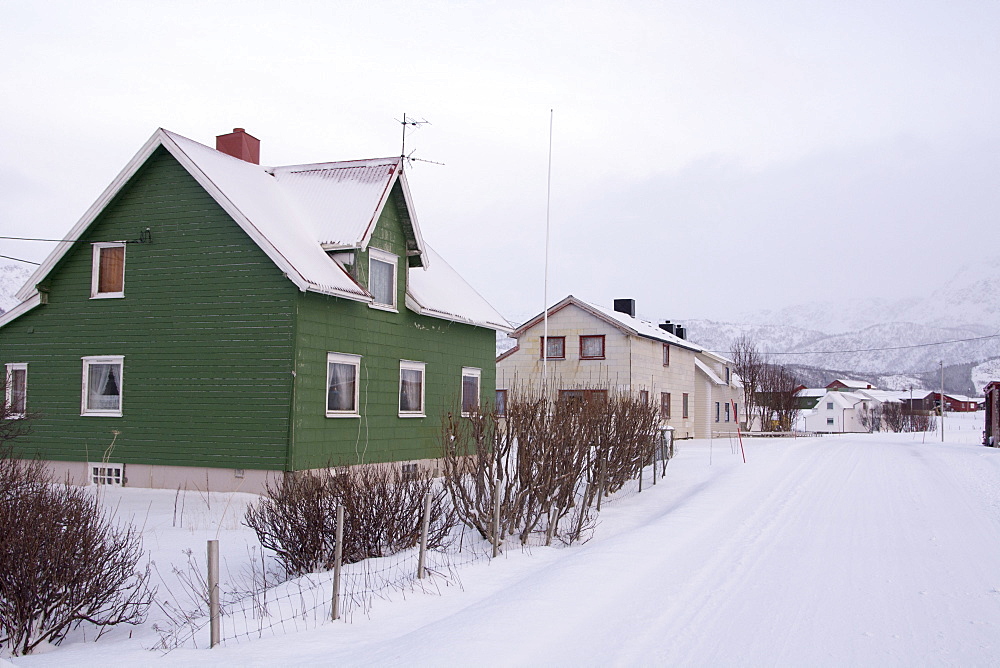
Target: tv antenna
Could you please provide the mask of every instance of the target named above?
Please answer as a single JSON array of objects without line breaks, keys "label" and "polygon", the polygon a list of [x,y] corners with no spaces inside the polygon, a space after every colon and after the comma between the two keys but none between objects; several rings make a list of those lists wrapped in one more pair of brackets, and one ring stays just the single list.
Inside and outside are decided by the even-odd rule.
[{"label": "tv antenna", "polygon": [[425,119],[417,120],[408,116],[404,113],[402,120],[394,119],[402,125],[402,132],[401,159],[410,162],[416,161],[440,165],[444,165],[444,163],[429,160],[414,158],[412,156],[415,151],[411,151],[411,154],[406,154],[405,145],[408,126],[417,129],[424,125],[428,125],[431,123]]}]

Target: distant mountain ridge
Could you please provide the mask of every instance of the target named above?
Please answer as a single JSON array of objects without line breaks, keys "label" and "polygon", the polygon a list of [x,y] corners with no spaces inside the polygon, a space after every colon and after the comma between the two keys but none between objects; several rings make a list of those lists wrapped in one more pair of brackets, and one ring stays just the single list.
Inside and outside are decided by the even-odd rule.
[{"label": "distant mountain ridge", "polygon": [[[761,350],[769,352],[774,360],[784,364],[818,369],[846,369],[873,377],[901,376],[915,378],[939,368],[940,361],[947,367],[982,368],[987,375],[995,368],[987,362],[1000,359],[1000,329],[1000,277],[994,269],[1000,261],[968,266],[927,296],[905,299],[865,298],[835,302],[814,302],[775,310],[741,315],[735,323],[696,319],[684,321],[691,340],[726,355],[734,339],[745,332],[753,337]],[[961,384],[968,390],[980,384],[969,379]]]}]

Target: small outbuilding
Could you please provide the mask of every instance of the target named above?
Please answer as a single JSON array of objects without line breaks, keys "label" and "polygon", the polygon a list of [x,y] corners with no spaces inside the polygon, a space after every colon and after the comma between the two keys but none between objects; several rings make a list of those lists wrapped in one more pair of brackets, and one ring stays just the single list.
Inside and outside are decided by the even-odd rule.
[{"label": "small outbuilding", "polygon": [[984,445],[995,447],[1000,447],[1000,381],[991,381],[985,388],[985,414]]}]

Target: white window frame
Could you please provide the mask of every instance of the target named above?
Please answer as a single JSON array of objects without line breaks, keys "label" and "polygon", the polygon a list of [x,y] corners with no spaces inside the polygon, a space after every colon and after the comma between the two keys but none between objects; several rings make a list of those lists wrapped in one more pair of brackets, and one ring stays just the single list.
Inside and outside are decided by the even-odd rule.
[{"label": "white window frame", "polygon": [[[398,416],[402,418],[419,417],[426,417],[425,410],[426,378],[426,363],[407,360],[400,360]],[[420,405],[419,410],[404,411],[402,407],[403,379],[403,370],[420,371]]]},{"label": "white window frame", "polygon": [[122,487],[125,479],[124,475],[125,467],[123,463],[88,462],[88,484],[92,486],[106,486]]},{"label": "white window frame", "polygon": [[[81,405],[81,416],[116,417],[122,417],[124,400],[124,356],[90,356],[82,358],[82,382]],[[119,400],[117,409],[92,409],[88,407],[88,387],[90,366],[96,364],[119,364]]]},{"label": "white window frame", "polygon": [[[377,309],[397,312],[398,276],[398,256],[383,250],[375,248],[369,248],[369,268],[368,280],[369,292],[372,293],[373,301],[370,306]],[[392,267],[392,280],[391,303],[387,304],[374,301],[375,296],[372,287],[372,262],[376,261],[388,264]]]},{"label": "white window frame", "polygon": [[[353,418],[360,417],[359,403],[360,387],[360,376],[361,356],[359,355],[331,352],[327,352],[327,358],[326,381],[324,395],[325,416],[329,418],[338,418],[342,417]],[[329,393],[331,377],[330,364],[340,364],[353,366],[355,370],[353,409],[347,410],[331,410],[329,406]]]},{"label": "white window frame", "polygon": [[[7,363],[6,368],[5,399],[6,405],[11,411],[9,417],[15,419],[24,418],[27,410],[27,363]],[[15,413],[12,409],[13,387],[13,374],[17,371],[24,371],[24,405],[21,411]]]},{"label": "white window frame", "polygon": [[[98,242],[92,244],[92,274],[91,299],[119,298],[124,298],[124,279],[127,243],[123,242]],[[99,292],[100,262],[101,250],[107,248],[114,248],[119,247],[123,248],[122,255],[122,290],[115,292]]]},{"label": "white window frame", "polygon": [[476,406],[479,407],[481,400],[481,369],[470,367],[462,367],[460,395],[461,399],[462,417],[469,417],[472,412],[465,410],[465,398],[464,394],[466,378],[476,378]]}]

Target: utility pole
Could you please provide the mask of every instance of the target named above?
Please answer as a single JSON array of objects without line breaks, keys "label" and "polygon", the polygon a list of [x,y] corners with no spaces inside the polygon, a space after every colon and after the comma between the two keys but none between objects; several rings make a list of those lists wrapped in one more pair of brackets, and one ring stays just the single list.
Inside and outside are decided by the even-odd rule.
[{"label": "utility pole", "polygon": [[939,361],[941,377],[940,386],[940,406],[941,428],[941,442],[944,443],[945,437],[944,438],[945,430],[944,424],[945,412],[944,380],[943,364],[943,360]]}]

